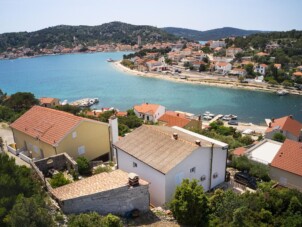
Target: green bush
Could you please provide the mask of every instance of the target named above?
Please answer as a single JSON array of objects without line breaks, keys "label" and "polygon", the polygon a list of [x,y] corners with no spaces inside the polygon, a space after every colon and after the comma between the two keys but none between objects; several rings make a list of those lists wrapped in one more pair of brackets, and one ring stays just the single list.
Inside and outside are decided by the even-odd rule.
[{"label": "green bush", "polygon": [[90,175],[91,173],[91,167],[89,161],[84,157],[78,157],[76,160],[76,161],[78,165],[78,170],[81,175]]},{"label": "green bush", "polygon": [[101,166],[97,167],[94,171],[94,174],[97,174],[105,172],[111,172],[112,170],[110,166]]},{"label": "green bush", "polygon": [[122,222],[119,217],[116,216],[111,214],[108,214],[108,215],[102,218],[101,222],[101,226],[104,227],[121,227],[123,226]]},{"label": "green bush", "polygon": [[272,138],[272,139],[276,141],[284,143],[282,142],[284,142],[286,138],[282,133],[278,132],[274,134]]},{"label": "green bush", "polygon": [[69,216],[68,227],[98,227],[102,226],[101,224],[102,218],[99,214],[95,212],[90,212],[92,213],[84,213],[77,215],[73,215]]},{"label": "green bush", "polygon": [[70,180],[65,178],[63,173],[61,172],[60,172],[56,174],[51,178],[53,179],[50,179],[50,183],[53,188],[55,188],[71,183],[71,181]]},{"label": "green bush", "polygon": [[197,180],[188,181],[190,179],[184,179],[181,185],[177,186],[174,196],[169,206],[173,214],[177,221],[181,224],[193,226],[205,226],[208,222],[208,217],[209,211],[208,200],[203,190],[202,186],[198,185]]}]

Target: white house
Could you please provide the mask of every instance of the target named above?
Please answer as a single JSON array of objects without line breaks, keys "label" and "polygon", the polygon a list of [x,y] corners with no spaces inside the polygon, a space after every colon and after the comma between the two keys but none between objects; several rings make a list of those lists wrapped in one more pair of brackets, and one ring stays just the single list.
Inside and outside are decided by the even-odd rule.
[{"label": "white house", "polygon": [[186,178],[199,180],[199,184],[203,186],[204,190],[207,191],[217,186],[225,181],[226,165],[227,153],[228,145],[210,138],[200,135],[179,127],[174,127],[143,125],[135,130],[125,137],[113,145],[119,169],[130,172],[134,172],[150,183],[149,189],[151,205],[160,206],[171,200],[177,186]]},{"label": "white house", "polygon": [[260,64],[256,66],[254,70],[254,72],[259,73],[262,75],[265,75],[266,73],[266,71],[268,67],[266,64]]},{"label": "white house", "polygon": [[245,69],[238,68],[234,68],[228,73],[231,74],[241,76],[245,76],[247,73]]},{"label": "white house", "polygon": [[134,111],[137,117],[141,118],[145,121],[151,121],[155,123],[156,123],[159,118],[165,113],[165,107],[157,104],[142,103],[144,104],[134,106]]},{"label": "white house", "polygon": [[232,66],[230,63],[226,62],[217,62],[215,65],[215,70],[219,72],[220,73],[226,74],[227,73],[231,70]]},{"label": "white house", "polygon": [[213,49],[219,47],[225,47],[226,45],[225,41],[222,41],[219,40],[215,41],[209,41],[210,47],[211,48]]},{"label": "white house", "polygon": [[240,53],[244,51],[240,48],[232,47],[230,47],[226,49],[226,57],[229,57],[234,58],[237,53]]}]

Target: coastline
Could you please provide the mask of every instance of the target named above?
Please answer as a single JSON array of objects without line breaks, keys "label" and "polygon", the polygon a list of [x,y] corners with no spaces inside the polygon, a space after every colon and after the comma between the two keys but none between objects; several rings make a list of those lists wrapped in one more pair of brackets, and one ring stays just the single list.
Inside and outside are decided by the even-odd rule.
[{"label": "coastline", "polygon": [[[220,87],[227,88],[237,89],[241,89],[255,91],[267,92],[271,93],[275,93],[279,90],[285,88],[281,87],[272,87],[254,84],[243,84],[239,82],[221,80],[206,78],[190,78],[193,74],[186,72],[185,76],[189,77],[186,79],[182,79],[179,77],[170,75],[158,74],[150,72],[144,73],[146,72],[141,72],[136,70],[132,70],[126,67],[121,64],[121,61],[116,61],[112,63],[116,69],[128,74],[136,76],[138,76],[150,78],[154,78],[171,81],[174,82],[194,84],[200,85]],[[286,89],[289,93],[289,94],[296,95],[301,95],[302,97],[302,91],[301,91]]]}]

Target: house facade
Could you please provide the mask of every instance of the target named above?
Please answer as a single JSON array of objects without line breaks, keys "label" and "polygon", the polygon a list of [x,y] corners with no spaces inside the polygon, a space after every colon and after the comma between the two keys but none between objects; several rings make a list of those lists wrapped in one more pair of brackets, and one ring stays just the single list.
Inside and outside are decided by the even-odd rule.
[{"label": "house facade", "polygon": [[55,98],[47,97],[43,97],[39,99],[40,103],[41,106],[46,107],[52,108],[56,106],[59,106],[60,104],[59,99]]},{"label": "house facade", "polygon": [[15,142],[17,148],[22,150],[26,156],[32,159],[40,159],[66,152],[70,156],[75,159],[79,156],[84,156],[89,160],[91,160],[104,155],[108,155],[110,150],[110,140],[111,140],[109,124],[104,123],[76,116],[65,112],[38,106],[34,106],[13,123],[10,126],[12,130]]},{"label": "house facade", "polygon": [[199,180],[199,184],[203,186],[204,190],[207,191],[217,186],[225,180],[225,176],[227,152],[227,144],[208,138],[178,127],[152,126],[143,125],[131,133],[121,140],[114,144],[114,150],[118,165],[118,168],[125,171],[134,172],[150,183],[149,189],[151,205],[160,206],[171,200],[177,186],[186,178]]},{"label": "house facade", "polygon": [[240,53],[244,51],[240,48],[230,47],[226,49],[226,57],[229,57],[234,58],[237,53]]},{"label": "house facade", "polygon": [[261,64],[257,65],[254,69],[254,72],[259,73],[262,75],[265,75],[266,73],[267,67],[269,67],[265,64]]},{"label": "house facade", "polygon": [[165,113],[165,107],[157,104],[143,103],[144,104],[134,106],[134,113],[135,113],[137,117],[141,118],[145,121],[150,121],[156,123],[161,116]]},{"label": "house facade", "polygon": [[231,70],[232,66],[230,63],[226,62],[216,62],[215,66],[215,70],[219,72],[220,73],[225,74],[229,72]]}]

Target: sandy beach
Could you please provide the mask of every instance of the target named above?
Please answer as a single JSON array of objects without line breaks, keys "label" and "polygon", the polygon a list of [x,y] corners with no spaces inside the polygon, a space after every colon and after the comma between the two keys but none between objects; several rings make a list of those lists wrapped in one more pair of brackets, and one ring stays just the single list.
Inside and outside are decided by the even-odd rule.
[{"label": "sandy beach", "polygon": [[[279,90],[284,89],[282,86],[278,86],[274,87],[267,85],[259,84],[241,83],[237,81],[228,80],[224,79],[219,79],[211,78],[208,76],[205,77],[201,76],[197,78],[193,73],[187,72],[180,75],[186,76],[186,79],[181,79],[180,76],[173,76],[170,74],[164,74],[149,72],[146,73],[135,70],[132,70],[119,63],[122,61],[117,61],[112,63],[117,69],[125,73],[132,75],[146,77],[161,79],[176,82],[193,84],[197,84],[209,86],[224,87],[224,88],[243,89],[266,92],[275,93]],[[302,91],[286,89],[290,94],[297,95],[302,95]]]}]

